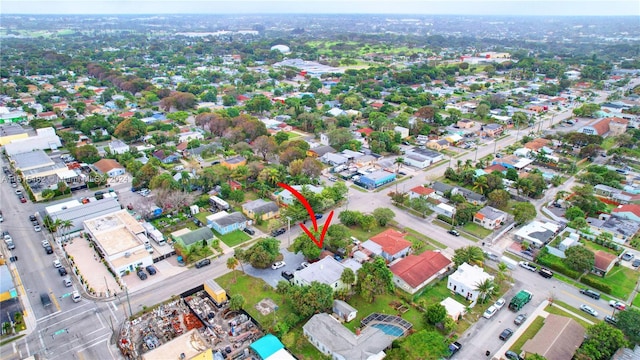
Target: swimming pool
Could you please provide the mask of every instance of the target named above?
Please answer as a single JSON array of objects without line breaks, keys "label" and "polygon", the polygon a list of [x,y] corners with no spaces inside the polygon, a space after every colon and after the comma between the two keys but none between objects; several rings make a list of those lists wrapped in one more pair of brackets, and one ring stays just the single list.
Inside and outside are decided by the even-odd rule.
[{"label": "swimming pool", "polygon": [[395,325],[389,324],[378,323],[376,324],[370,325],[381,330],[386,334],[389,335],[393,336],[400,337],[404,334],[404,330],[400,327]]}]

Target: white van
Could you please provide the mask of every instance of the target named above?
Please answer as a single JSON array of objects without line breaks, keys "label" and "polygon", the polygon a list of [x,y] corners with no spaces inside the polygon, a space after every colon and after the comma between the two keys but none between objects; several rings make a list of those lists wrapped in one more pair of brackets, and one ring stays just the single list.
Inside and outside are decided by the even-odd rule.
[{"label": "white van", "polygon": [[503,255],[500,259],[500,261],[506,265],[508,269],[512,270],[518,267],[518,263],[514,260],[508,257],[504,256]]}]

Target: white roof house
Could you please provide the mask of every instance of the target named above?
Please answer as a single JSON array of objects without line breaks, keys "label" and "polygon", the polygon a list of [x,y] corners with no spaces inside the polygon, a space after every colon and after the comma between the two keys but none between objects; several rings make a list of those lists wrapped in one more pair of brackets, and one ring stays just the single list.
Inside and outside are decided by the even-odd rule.
[{"label": "white roof house", "polygon": [[317,262],[311,264],[306,268],[295,272],[294,275],[293,283],[300,286],[307,286],[315,281],[324,284],[329,285],[334,291],[345,286],[340,279],[343,272],[347,267],[330,256],[328,256]]},{"label": "white roof house", "polygon": [[466,306],[462,304],[450,297],[448,297],[439,303],[445,307],[448,316],[450,316],[454,321],[458,320],[460,316],[464,315],[466,312]]},{"label": "white roof house", "polygon": [[453,274],[449,275],[448,280],[447,288],[461,295],[467,299],[474,302],[477,301],[479,293],[476,289],[478,285],[487,280],[494,280],[493,276],[487,273],[479,266],[462,263]]},{"label": "white roof house", "polygon": [[537,247],[541,247],[550,241],[553,237],[560,229],[559,225],[549,222],[532,221],[514,233],[514,239],[519,242],[526,241]]}]

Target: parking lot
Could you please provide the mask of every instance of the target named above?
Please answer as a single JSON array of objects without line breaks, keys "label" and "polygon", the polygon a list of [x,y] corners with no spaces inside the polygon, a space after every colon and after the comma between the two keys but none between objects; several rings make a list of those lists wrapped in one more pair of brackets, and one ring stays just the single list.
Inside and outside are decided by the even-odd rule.
[{"label": "parking lot", "polygon": [[289,271],[294,273],[300,264],[305,261],[303,254],[295,254],[283,249],[281,253],[285,256],[283,260],[287,265],[274,271],[271,267],[264,269],[257,269],[248,264],[243,265],[246,274],[263,279],[267,283],[275,288],[280,280],[286,280],[280,275],[284,271]]}]

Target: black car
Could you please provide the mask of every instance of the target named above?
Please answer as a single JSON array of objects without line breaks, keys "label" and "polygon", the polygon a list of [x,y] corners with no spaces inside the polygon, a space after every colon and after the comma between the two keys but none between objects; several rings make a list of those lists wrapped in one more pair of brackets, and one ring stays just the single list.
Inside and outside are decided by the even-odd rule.
[{"label": "black car", "polygon": [[33,222],[36,221],[37,221],[37,219],[35,215],[30,215],[29,218],[29,220]]},{"label": "black car", "polygon": [[285,233],[286,232],[285,228],[281,228],[272,231],[271,234],[272,237],[276,237]]},{"label": "black car", "polygon": [[525,322],[527,318],[527,314],[525,313],[521,313],[523,314],[519,314],[514,320],[514,324],[518,325],[518,326]]},{"label": "black car", "polygon": [[632,267],[636,268],[640,266],[640,259],[637,259],[632,262]]},{"label": "black car", "polygon": [[581,289],[580,292],[582,294],[592,298],[596,300],[599,300],[600,298],[600,294],[597,292],[593,291],[589,289]]},{"label": "black car", "polygon": [[538,271],[538,272],[542,277],[549,278],[553,277],[553,272],[549,270],[544,268],[540,268]]},{"label": "black car", "polygon": [[53,254],[53,250],[51,246],[49,245],[48,245],[44,247],[46,254]]},{"label": "black car", "polygon": [[248,227],[246,227],[242,230],[246,233],[250,235],[254,235],[255,234],[255,230],[252,229]]},{"label": "black car", "polygon": [[148,275],[155,275],[157,272],[155,268],[151,265],[145,267],[146,271],[150,274]]},{"label": "black car", "polygon": [[510,350],[505,353],[505,357],[510,360],[520,360],[522,359],[518,354]]},{"label": "black car", "polygon": [[511,328],[507,328],[503,330],[503,332],[499,335],[499,339],[505,341],[509,339],[513,334],[513,330],[509,329]]},{"label": "black car", "polygon": [[289,280],[293,279],[294,275],[289,271],[282,271],[281,274],[281,276],[287,280]]},{"label": "black car", "polygon": [[146,280],[147,278],[147,276],[145,272],[141,269],[140,268],[137,272],[137,276],[141,279],[139,280]]},{"label": "black car", "polygon": [[453,229],[452,229],[448,231],[446,231],[450,234],[456,236],[460,236],[459,232],[457,230]]},{"label": "black car", "polygon": [[211,262],[210,259],[204,259],[195,263],[195,267],[197,268],[201,268],[205,266],[210,265]]},{"label": "black car", "polygon": [[67,272],[65,268],[63,267],[59,267],[61,268],[58,268],[59,275],[62,276],[63,276],[67,275]]}]

